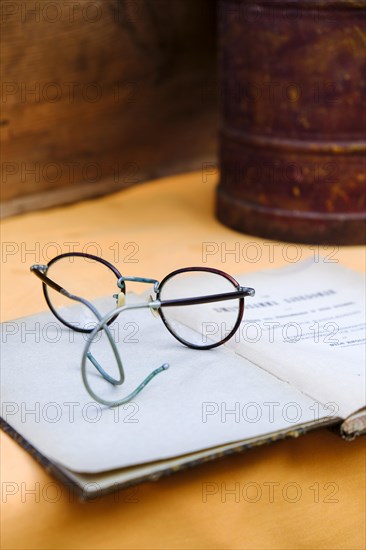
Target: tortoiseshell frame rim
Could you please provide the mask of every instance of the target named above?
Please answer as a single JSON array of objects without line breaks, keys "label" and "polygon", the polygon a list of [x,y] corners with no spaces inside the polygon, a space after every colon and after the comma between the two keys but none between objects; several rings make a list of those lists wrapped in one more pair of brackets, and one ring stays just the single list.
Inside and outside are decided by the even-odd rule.
[{"label": "tortoiseshell frame rim", "polygon": [[[81,257],[92,260],[97,261],[101,263],[112,271],[116,277],[118,281],[122,276],[118,269],[106,260],[100,257],[93,255],[85,253],[77,252],[69,252],[57,256],[51,260],[47,263],[47,268],[51,267],[55,263],[60,260],[67,257]],[[53,306],[48,293],[47,284],[43,281],[42,283],[43,293],[48,306],[57,319],[69,328],[77,332],[86,334],[92,332],[92,329],[82,329],[75,326],[69,323],[60,316]],[[117,316],[112,318],[108,323],[108,325],[112,324],[116,320]],[[125,293],[125,287],[120,289]]]},{"label": "tortoiseshell frame rim", "polygon": [[[164,324],[170,333],[181,343],[193,349],[198,349],[205,350],[217,347],[227,342],[235,333],[239,327],[243,317],[244,311],[244,290],[239,298],[239,307],[237,319],[233,328],[225,338],[215,343],[202,346],[193,344],[185,340],[175,333],[164,316],[163,307],[169,307],[187,305],[185,299],[170,300],[160,301],[160,294],[166,282],[174,276],[182,273],[193,272],[203,272],[212,273],[223,277],[231,283],[238,293],[243,289],[237,281],[227,273],[217,269],[208,267],[197,267],[193,266],[175,270],[164,277],[155,290],[156,294],[156,300],[160,302],[160,306],[158,312]],[[32,266],[32,271],[36,271],[36,273],[42,280],[43,293],[48,306],[57,319],[66,326],[71,329],[81,333],[90,333],[94,329],[84,329],[74,326],[63,319],[58,313],[53,306],[49,296],[47,287],[51,285],[56,291],[66,294],[62,288],[43,273],[36,270],[36,266]],[[69,252],[57,256],[48,262],[46,267],[48,268],[61,259],[69,257],[81,257],[101,263],[112,271],[116,277],[119,288],[124,293],[127,291],[121,274],[115,266],[103,258],[90,254],[79,252]],[[216,301],[228,300],[228,293],[215,294]],[[197,299],[196,304],[210,303],[206,296],[201,299]],[[115,315],[107,324],[109,325],[114,322],[118,315]]]},{"label": "tortoiseshell frame rim", "polygon": [[[176,305],[180,305],[183,303],[178,300],[161,301],[161,307],[157,310],[164,324],[170,333],[179,341],[183,344],[193,349],[208,350],[219,346],[227,342],[235,333],[239,327],[243,317],[244,311],[244,297],[239,298],[239,307],[237,320],[233,328],[225,338],[215,343],[202,346],[193,344],[185,340],[175,333],[164,316],[163,309],[164,305],[169,307]],[[218,269],[206,267],[186,267],[173,271],[162,279],[157,290],[157,300],[160,300],[160,293],[166,282],[172,277],[181,273],[190,272],[207,272],[222,276],[230,282],[238,292],[240,289],[240,285],[232,276]],[[218,294],[217,297],[220,298],[224,294]],[[201,303],[207,303],[203,299]]]}]

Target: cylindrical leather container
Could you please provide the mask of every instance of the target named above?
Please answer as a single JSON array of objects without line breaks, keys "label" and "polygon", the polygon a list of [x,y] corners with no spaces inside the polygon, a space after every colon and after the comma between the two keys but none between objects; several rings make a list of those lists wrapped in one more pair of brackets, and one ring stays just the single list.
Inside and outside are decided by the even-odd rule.
[{"label": "cylindrical leather container", "polygon": [[219,8],[222,123],[220,141],[220,159],[221,177],[217,192],[217,216],[224,224],[246,233],[293,242],[328,244],[365,244],[365,183],[365,83],[366,1],[290,0],[285,1],[219,0]]}]

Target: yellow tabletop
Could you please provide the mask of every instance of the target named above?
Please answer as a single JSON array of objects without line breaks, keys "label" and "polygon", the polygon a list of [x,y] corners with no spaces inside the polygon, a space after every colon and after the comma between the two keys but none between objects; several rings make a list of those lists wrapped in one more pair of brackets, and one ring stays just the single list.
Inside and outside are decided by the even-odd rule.
[{"label": "yellow tabletop", "polygon": [[[26,452],[7,436],[2,433],[1,460],[2,501],[1,506],[2,548],[34,548],[77,549],[81,548],[170,549],[358,549],[365,549],[365,483],[366,479],[365,442],[363,438],[347,443],[331,431],[322,428],[297,439],[288,439],[240,453],[86,503],[82,503],[62,485],[57,482]],[[101,255],[117,265],[123,274],[159,278],[177,268],[192,265],[206,265],[220,268],[233,274],[286,265],[312,255],[325,257],[359,271],[365,270],[365,249],[361,247],[342,247],[304,246],[270,242],[232,231],[216,221],[213,215],[215,180],[204,181],[198,172],[152,182],[100,199],[29,214],[6,220],[2,224],[2,265],[1,304],[3,321],[46,309],[39,283],[29,272],[29,264],[46,262],[57,254],[73,249]],[[212,494],[206,495],[208,483]]]}]

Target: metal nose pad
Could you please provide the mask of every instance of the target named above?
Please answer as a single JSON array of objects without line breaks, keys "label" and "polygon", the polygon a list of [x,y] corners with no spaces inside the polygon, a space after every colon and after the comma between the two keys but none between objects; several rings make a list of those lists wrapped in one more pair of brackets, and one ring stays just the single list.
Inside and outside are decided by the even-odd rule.
[{"label": "metal nose pad", "polygon": [[125,305],[125,295],[123,292],[119,292],[121,293],[115,294],[113,296],[116,300],[117,307],[121,307]]},{"label": "metal nose pad", "polygon": [[[159,313],[158,313],[157,309],[156,309],[152,307],[150,307],[150,310],[153,316],[157,318],[159,317]],[[151,294],[150,297],[149,301],[151,302],[154,302],[155,301],[153,297],[152,296]]]}]

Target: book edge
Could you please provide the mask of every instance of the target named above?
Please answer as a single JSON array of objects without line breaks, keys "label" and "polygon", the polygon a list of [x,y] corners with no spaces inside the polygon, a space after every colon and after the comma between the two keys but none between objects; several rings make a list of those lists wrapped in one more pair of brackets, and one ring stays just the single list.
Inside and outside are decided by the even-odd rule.
[{"label": "book edge", "polygon": [[354,440],[357,436],[366,435],[366,407],[364,407],[348,416],[343,422],[340,427],[340,433],[343,439],[350,441]]},{"label": "book edge", "polygon": [[214,451],[208,455],[198,458],[193,456],[180,464],[173,466],[168,465],[157,472],[152,472],[138,476],[125,482],[114,483],[104,488],[96,487],[97,484],[92,482],[93,474],[90,474],[91,481],[87,483],[88,487],[87,491],[72,477],[72,472],[68,475],[68,469],[58,465],[40,452],[0,416],[0,428],[25,450],[51,475],[60,481],[83,501],[91,500],[114,492],[121,489],[125,489],[138,484],[149,481],[156,481],[161,478],[202,464],[256,447],[289,438],[296,438],[313,430],[325,427],[342,434],[342,418],[328,418],[301,425],[296,426],[261,436],[254,441],[252,440],[236,445],[234,443],[224,450]]}]

